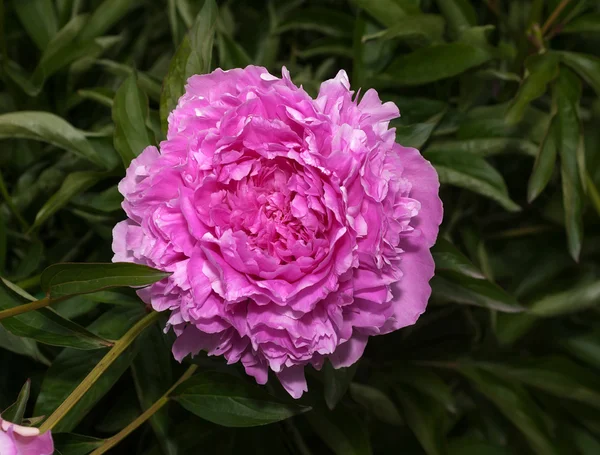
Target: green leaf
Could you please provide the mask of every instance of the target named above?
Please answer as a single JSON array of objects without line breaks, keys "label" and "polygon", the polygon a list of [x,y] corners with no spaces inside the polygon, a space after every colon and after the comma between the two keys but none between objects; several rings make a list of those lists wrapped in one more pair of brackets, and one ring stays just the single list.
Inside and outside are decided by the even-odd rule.
[{"label": "green leaf", "polygon": [[525,389],[514,383],[506,381],[487,372],[466,365],[460,367],[459,371],[466,376],[476,389],[490,400],[498,409],[525,437],[532,448],[537,453],[551,455],[558,455],[555,445],[549,438],[545,425],[543,412],[532,399]]},{"label": "green leaf", "polygon": [[23,420],[30,394],[31,386],[31,381],[27,380],[21,389],[16,401],[10,406],[4,410],[1,414],[1,418],[8,421],[16,424],[21,425]]},{"label": "green leaf", "polygon": [[468,0],[437,0],[436,2],[439,8],[446,19],[449,28],[450,34],[454,39],[458,38],[463,31],[477,24],[477,18],[475,10]]},{"label": "green leaf", "polygon": [[313,7],[305,9],[297,10],[294,14],[280,24],[275,31],[275,33],[283,33],[292,30],[301,30],[316,31],[328,35],[338,37],[351,37],[354,24],[354,18],[345,12],[337,11],[332,8]]},{"label": "green leaf", "polygon": [[398,122],[392,122],[391,126],[396,128],[396,142],[406,147],[421,148],[427,141],[444,116],[447,111],[444,110],[422,123],[418,123],[410,125],[397,124]]},{"label": "green leaf", "polygon": [[160,114],[163,131],[167,132],[167,118],[169,114],[175,107],[179,98],[184,92],[184,86],[188,78],[195,74],[204,74],[210,72],[214,34],[216,27],[218,10],[214,0],[206,0],[188,33],[180,45],[170,64],[168,73],[164,80],[160,101]]},{"label": "green leaf", "polygon": [[391,379],[401,388],[407,385],[417,390],[422,394],[432,399],[442,405],[449,412],[455,413],[457,409],[452,389],[436,374],[429,369],[411,366],[406,366],[405,364],[398,368],[397,373],[391,375]]},{"label": "green leaf", "polygon": [[567,431],[574,445],[582,455],[595,455],[600,452],[600,442],[597,438],[592,436],[589,432],[584,430],[584,429],[573,426],[568,426]]},{"label": "green leaf", "polygon": [[124,81],[116,93],[112,109],[112,116],[115,126],[114,145],[122,159],[126,169],[133,159],[142,153],[145,148],[155,143],[151,132],[146,125],[148,121],[149,115],[148,100],[145,93],[138,86],[135,71]]},{"label": "green leaf", "polygon": [[441,152],[430,152],[425,151],[425,156],[434,166],[438,173],[441,183],[450,184],[467,189],[487,197],[497,202],[509,211],[519,211],[520,207],[510,199],[506,185],[501,175],[490,165],[482,158],[474,154],[468,153],[461,154]]},{"label": "green leaf", "polygon": [[40,265],[43,259],[44,251],[44,244],[38,240],[34,240],[29,246],[22,261],[21,261],[11,277],[12,281],[17,281],[33,275]]},{"label": "green leaf", "polygon": [[350,385],[350,392],[354,400],[361,405],[368,411],[381,421],[396,426],[400,426],[405,422],[392,400],[382,391],[374,387],[368,385],[356,383]]},{"label": "green leaf", "polygon": [[18,0],[11,2],[21,22],[29,35],[40,50],[44,50],[57,32],[58,26],[56,12],[52,0]]},{"label": "green leaf", "polygon": [[436,266],[436,271],[452,271],[457,272],[463,275],[478,279],[484,279],[485,277],[478,268],[474,266],[472,262],[450,242],[441,236],[437,241],[435,245],[431,250]]},{"label": "green leaf", "polygon": [[28,338],[24,338],[16,336],[9,332],[0,324],[0,348],[10,351],[17,354],[27,356],[38,362],[48,366],[50,365],[50,361],[40,352],[36,342]]},{"label": "green leaf", "polygon": [[38,86],[38,90],[41,90],[44,80],[48,78],[77,59],[100,50],[101,46],[91,40],[86,41],[80,40],[80,33],[86,29],[88,21],[88,15],[79,15],[74,17],[58,32],[42,55],[32,77],[32,82]]},{"label": "green leaf", "polygon": [[68,319],[76,319],[88,313],[97,308],[97,303],[82,296],[76,296],[60,302],[52,304],[53,309],[62,316]]},{"label": "green leaf", "polygon": [[509,449],[491,444],[491,443],[474,438],[463,437],[461,438],[452,439],[448,441],[448,446],[447,455],[511,455],[511,451]]},{"label": "green leaf", "polygon": [[125,16],[130,9],[135,6],[135,0],[104,0],[100,5],[95,8],[84,29],[79,37],[80,41],[86,41],[101,36]]},{"label": "green leaf", "polygon": [[[151,407],[158,399],[162,397],[174,382],[171,365],[172,356],[170,347],[161,327],[156,324],[144,332],[141,339],[144,349],[141,349],[132,366],[133,379],[138,399],[143,411]],[[176,454],[176,449],[169,430],[170,421],[167,408],[165,407],[152,415],[149,421],[153,429],[157,439],[165,454]]]},{"label": "green leaf", "polygon": [[[138,86],[154,101],[160,101],[161,97],[161,87],[160,82],[153,77],[138,71],[136,73]],[[133,68],[124,64],[104,59],[98,59],[94,63],[102,67],[112,74],[126,78],[132,75],[135,71]]]},{"label": "green leaf", "polygon": [[340,403],[333,411],[329,411],[316,409],[305,415],[312,429],[325,443],[334,454],[339,455],[371,455],[372,451],[368,433],[366,428],[362,421],[347,407]]},{"label": "green leaf", "polygon": [[[32,311],[0,321],[6,330],[16,336],[30,338],[41,343],[57,346],[72,347],[76,349],[89,350],[104,348],[112,345],[112,343],[91,333],[77,324],[62,317],[49,308],[43,308],[39,310]],[[0,287],[0,310],[8,309],[29,302],[27,299],[15,292],[7,285],[5,280],[1,280]]]},{"label": "green leaf", "polygon": [[203,372],[196,375],[179,385],[173,392],[171,396],[187,410],[204,419],[222,426],[233,427],[249,427],[263,425],[287,419],[297,414],[308,411],[310,408],[282,401],[264,391],[259,387],[236,377],[221,372]]},{"label": "green leaf", "polygon": [[142,265],[131,263],[62,263],[52,265],[45,269],[41,276],[40,285],[50,298],[54,299],[70,295],[93,293],[97,291],[114,287],[127,286],[143,286],[151,284],[169,276],[170,273],[161,271]]},{"label": "green leaf", "polygon": [[596,330],[591,332],[573,335],[559,340],[559,345],[570,354],[584,362],[595,368],[600,369],[600,331]]},{"label": "green leaf", "polygon": [[427,455],[442,455],[446,453],[445,446],[444,431],[445,409],[429,397],[418,392],[409,386],[395,389],[396,395],[402,406],[404,416],[408,425],[419,441]]},{"label": "green leaf", "polygon": [[558,397],[576,400],[600,409],[600,380],[596,374],[572,361],[564,357],[544,357],[542,358],[531,358],[521,362],[495,364],[491,363],[477,363],[478,367],[511,381],[516,381],[545,391]]},{"label": "green leaf", "polygon": [[507,103],[500,104],[487,106],[479,106],[472,109],[461,118],[457,133],[457,139],[489,138],[493,137],[500,138],[506,138],[510,137],[521,138],[526,138],[535,143],[540,143],[545,135],[550,119],[550,115],[540,110],[536,109],[530,105],[526,110],[525,114],[521,122],[510,126],[505,120],[506,113],[509,107]]},{"label": "green leaf", "polygon": [[487,69],[483,69],[477,72],[475,75],[480,78],[488,80],[499,80],[509,82],[521,82],[521,78],[518,74],[489,68]]},{"label": "green leaf", "polygon": [[112,109],[114,96],[114,92],[112,90],[99,87],[98,88],[82,89],[77,91],[78,98],[77,102],[80,102],[82,100],[91,100],[103,105]]},{"label": "green leaf", "polygon": [[527,193],[529,203],[536,199],[538,195],[542,192],[547,185],[554,171],[557,154],[557,146],[556,142],[557,130],[557,117],[553,117],[547,131],[536,158],[532,173],[529,180]]},{"label": "green leaf", "polygon": [[[347,41],[348,40],[337,38],[323,38],[312,42],[309,46],[302,50],[297,51],[298,58],[307,59],[319,56],[328,56],[335,55],[351,59],[355,57],[355,54],[353,49]],[[296,80],[301,79],[297,75]]]},{"label": "green leaf", "polygon": [[516,314],[500,313],[496,315],[496,320],[494,326],[494,331],[498,340],[501,345],[509,345],[515,342],[531,329],[531,328],[538,320],[538,318],[526,313],[515,315]]},{"label": "green leaf", "polygon": [[220,67],[225,70],[236,68],[244,68],[252,63],[252,59],[248,55],[241,45],[235,42],[233,38],[229,34],[222,32],[218,32],[217,35],[218,40],[219,58]]},{"label": "green leaf", "polygon": [[448,104],[443,101],[427,98],[408,96],[389,96],[390,101],[394,102],[401,109],[401,117],[397,120],[401,121],[397,124],[408,125],[427,122],[434,117],[442,112],[448,112]]},{"label": "green leaf", "polygon": [[534,315],[542,317],[552,317],[584,310],[584,309],[592,307],[600,303],[600,280],[589,282],[584,282],[576,285],[564,291],[549,294],[533,302],[529,308],[529,312]]},{"label": "green leaf", "polygon": [[583,141],[578,113],[579,100],[581,96],[581,83],[575,74],[566,68],[562,68],[557,82],[554,87],[554,95],[557,107],[557,136],[556,141],[561,161],[561,173],[565,221],[569,251],[574,260],[578,261],[581,249],[581,245],[583,238],[583,213],[585,197],[581,171],[583,167],[582,163],[584,159]]},{"label": "green leaf", "polygon": [[570,22],[560,29],[560,34],[587,33],[596,33],[600,32],[600,13],[591,13],[585,14],[576,18]]},{"label": "green leaf", "polygon": [[121,210],[121,205],[123,201],[123,197],[118,190],[118,186],[114,185],[99,193],[89,194],[83,194],[73,199],[74,203],[81,205],[87,208],[96,210],[107,213],[113,212]]},{"label": "green leaf", "polygon": [[352,0],[358,7],[365,10],[370,15],[385,26],[391,27],[395,25],[398,20],[400,20],[409,13],[399,2],[392,0]]},{"label": "green leaf", "polygon": [[489,53],[478,47],[469,44],[456,42],[448,44],[441,44],[419,49],[409,54],[400,56],[395,59],[381,76],[376,76],[374,80],[382,85],[399,86],[407,86],[422,85],[455,76],[480,65],[491,59]]},{"label": "green leaf", "polygon": [[88,436],[69,433],[59,433],[53,434],[53,438],[57,454],[64,455],[87,455],[103,444],[104,440]]},{"label": "green leaf", "polygon": [[[129,386],[125,391],[114,397],[103,417],[95,426],[95,430],[102,433],[116,433],[122,430],[133,421],[140,416],[141,412],[140,407],[135,393]],[[143,349],[138,352],[138,357],[143,350]]]},{"label": "green leaf", "polygon": [[489,44],[489,37],[495,29],[495,25],[484,25],[480,26],[475,26],[467,28],[461,31],[458,37],[458,42],[466,43],[482,49],[492,55],[497,55],[497,52],[495,48]]},{"label": "green leaf", "polygon": [[51,113],[38,111],[20,111],[0,115],[0,139],[27,139],[45,142],[66,150],[101,167],[107,167],[106,162],[102,157],[98,155],[92,146],[85,137],[82,131],[75,128],[61,118]]},{"label": "green leaf", "polygon": [[510,153],[515,153],[533,156],[537,155],[537,145],[527,139],[509,138],[478,138],[476,139],[452,140],[434,141],[427,149],[427,153],[436,152],[452,153],[457,154],[470,153],[485,157],[499,154]]},{"label": "green leaf", "polygon": [[90,188],[103,178],[106,177],[106,173],[98,172],[81,171],[70,174],[66,177],[58,191],[50,197],[38,212],[35,219],[32,229],[40,228],[49,218],[69,203],[70,200],[78,194],[85,191]]},{"label": "green leaf", "polygon": [[557,77],[559,60],[558,55],[552,52],[534,55],[527,58],[525,64],[527,74],[522,83],[516,96],[506,114],[506,121],[510,124],[514,124],[518,122],[522,119],[528,105],[534,100],[542,96],[546,91],[548,84]]},{"label": "green leaf", "polygon": [[517,302],[515,298],[498,286],[487,280],[474,278],[452,271],[442,271],[431,280],[433,295],[443,301],[447,301],[469,305],[479,306],[502,312],[510,313],[521,312],[525,309]]},{"label": "green leaf", "polygon": [[562,62],[573,70],[593,88],[598,96],[600,96],[600,58],[596,57],[592,55],[572,52],[560,51],[562,52],[557,52]]},{"label": "green leaf", "polygon": [[[71,393],[104,356],[106,352],[85,352],[72,349],[64,349],[54,360],[51,367],[46,371],[34,410],[36,415],[50,415]],[[67,414],[63,417],[53,429],[54,433],[71,432],[81,420],[114,385],[131,364],[139,347],[139,343],[135,343],[117,358]],[[144,315],[144,308],[140,307],[126,309],[116,308],[104,314],[88,327],[91,332],[96,333],[100,336],[112,339],[119,339],[138,320]]]},{"label": "green leaf", "polygon": [[395,39],[406,41],[410,44],[428,45],[443,42],[443,37],[445,22],[441,16],[430,14],[421,14],[413,16],[405,16],[398,19],[391,27],[373,34],[367,35],[363,37],[363,41],[367,41],[373,39],[378,39],[384,41]]},{"label": "green leaf", "polygon": [[327,361],[323,367],[324,383],[324,393],[325,401],[329,409],[333,410],[345,394],[356,372],[358,365],[358,361],[349,367],[336,369]]}]

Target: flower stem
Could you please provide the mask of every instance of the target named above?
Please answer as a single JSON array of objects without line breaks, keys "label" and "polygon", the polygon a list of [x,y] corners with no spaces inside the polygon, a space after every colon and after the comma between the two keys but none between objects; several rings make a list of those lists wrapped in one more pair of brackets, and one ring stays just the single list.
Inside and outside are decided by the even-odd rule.
[{"label": "flower stem", "polygon": [[105,453],[116,445],[145,422],[163,407],[169,400],[169,396],[177,386],[192,376],[198,367],[195,365],[191,365],[186,371],[170,389],[149,408],[117,434],[105,440],[101,446],[91,453],[91,455],[100,455]]},{"label": "flower stem", "polygon": [[40,309],[45,307],[57,301],[52,301],[48,298],[44,298],[39,300],[38,300],[1,311],[0,312],[0,320],[1,320],[18,315],[28,312]]},{"label": "flower stem", "polygon": [[86,377],[67,398],[46,420],[40,428],[41,433],[52,429],[76,404],[110,366],[132,343],[143,331],[158,319],[159,313],[153,311],[135,324],[127,333],[116,342],[110,350]]},{"label": "flower stem", "polygon": [[571,0],[562,0],[560,4],[556,7],[552,13],[546,21],[543,26],[541,32],[542,35],[545,35],[549,29],[556,20],[565,7],[569,4]]}]

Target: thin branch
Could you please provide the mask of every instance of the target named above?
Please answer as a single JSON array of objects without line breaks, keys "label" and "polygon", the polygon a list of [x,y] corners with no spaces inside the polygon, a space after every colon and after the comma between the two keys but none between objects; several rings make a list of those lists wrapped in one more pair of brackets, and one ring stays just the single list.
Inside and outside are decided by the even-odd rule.
[{"label": "thin branch", "polygon": [[562,0],[560,4],[559,4],[548,18],[544,24],[541,31],[543,36],[546,34],[552,25],[558,18],[561,13],[564,9],[570,2],[572,0]]},{"label": "thin branch", "polygon": [[137,323],[120,339],[116,342],[110,350],[86,377],[67,398],[46,420],[40,428],[42,433],[52,429],[79,401],[91,387],[123,352],[124,352],[143,331],[158,319],[159,313],[153,311]]},{"label": "thin branch", "polygon": [[105,442],[101,446],[91,453],[91,455],[102,455],[115,446],[131,433],[137,429],[163,407],[169,400],[169,396],[178,385],[191,377],[198,367],[195,365],[191,365],[188,369],[170,389],[149,408],[117,434],[105,440]]},{"label": "thin branch", "polygon": [[0,311],[0,320],[8,318],[39,309],[49,306],[51,303],[55,303],[57,300],[53,301],[47,298],[42,299],[38,300],[11,308],[4,310]]}]

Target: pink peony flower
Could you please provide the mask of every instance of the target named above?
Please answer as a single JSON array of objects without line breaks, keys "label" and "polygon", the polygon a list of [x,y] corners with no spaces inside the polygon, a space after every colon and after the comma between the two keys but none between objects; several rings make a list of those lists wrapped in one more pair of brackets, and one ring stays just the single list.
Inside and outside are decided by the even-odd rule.
[{"label": "pink peony flower", "polygon": [[52,438],[50,431],[40,435],[39,428],[20,426],[7,421],[0,418],[0,455],[51,455],[55,452]]},{"label": "pink peony flower", "polygon": [[293,84],[285,67],[281,80],[260,67],[251,67],[191,76],[176,109],[170,114],[167,139],[158,148],[148,147],[131,164],[119,186],[128,219],[114,227],[113,239],[114,261],[136,262],[172,272],[172,276],[138,292],[157,311],[170,311],[169,324],[178,336],[172,350],[177,360],[205,349],[209,355],[223,355],[230,364],[241,361],[247,373],[264,385],[270,368],[293,397],[300,397],[307,388],[304,372],[305,364],[320,369],[327,357],[336,368],[350,366],[362,356],[369,336],[380,335],[413,324],[426,307],[434,265],[429,249],[435,242],[442,216],[436,172],[417,150],[395,144],[395,129],[389,129],[389,120],[399,116],[398,108],[391,102],[382,104],[376,91],[369,89],[358,103],[353,96],[346,73],[340,70],[336,78],[323,83],[316,100]]}]

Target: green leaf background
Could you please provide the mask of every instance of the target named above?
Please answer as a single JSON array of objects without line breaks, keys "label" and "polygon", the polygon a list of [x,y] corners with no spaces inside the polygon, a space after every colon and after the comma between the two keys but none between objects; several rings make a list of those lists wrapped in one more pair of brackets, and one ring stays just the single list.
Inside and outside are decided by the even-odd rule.
[{"label": "green leaf background", "polygon": [[[53,429],[58,454],[89,454],[153,406],[169,390],[164,406],[110,452],[146,455],[194,453],[251,453],[287,455],[404,453],[417,455],[598,454],[600,445],[600,3],[592,0],[217,0],[5,0],[0,3],[0,278],[0,312],[48,298],[51,307],[0,320],[0,412],[4,418],[35,426],[59,407],[104,357],[114,342],[144,317],[144,305],[129,286],[146,286],[166,276],[148,267],[111,263],[112,227],[124,218],[117,186],[131,160],[166,137],[168,117],[191,75],[256,64],[279,76],[285,64],[295,83],[314,96],[322,82],[345,68],[355,90],[377,89],[382,100],[396,102],[402,116],[392,121],[398,144],[418,148],[439,172],[445,217],[433,255],[437,267],[428,308],[415,325],[382,337],[372,337],[360,363],[337,371],[327,361],[320,372],[308,368],[309,390],[299,401],[291,400],[272,376],[267,386],[256,385],[239,367],[202,354],[179,365],[170,354],[173,336],[162,332],[166,319],[155,321],[111,365]],[[198,367],[194,375],[171,390],[191,362]]]}]

